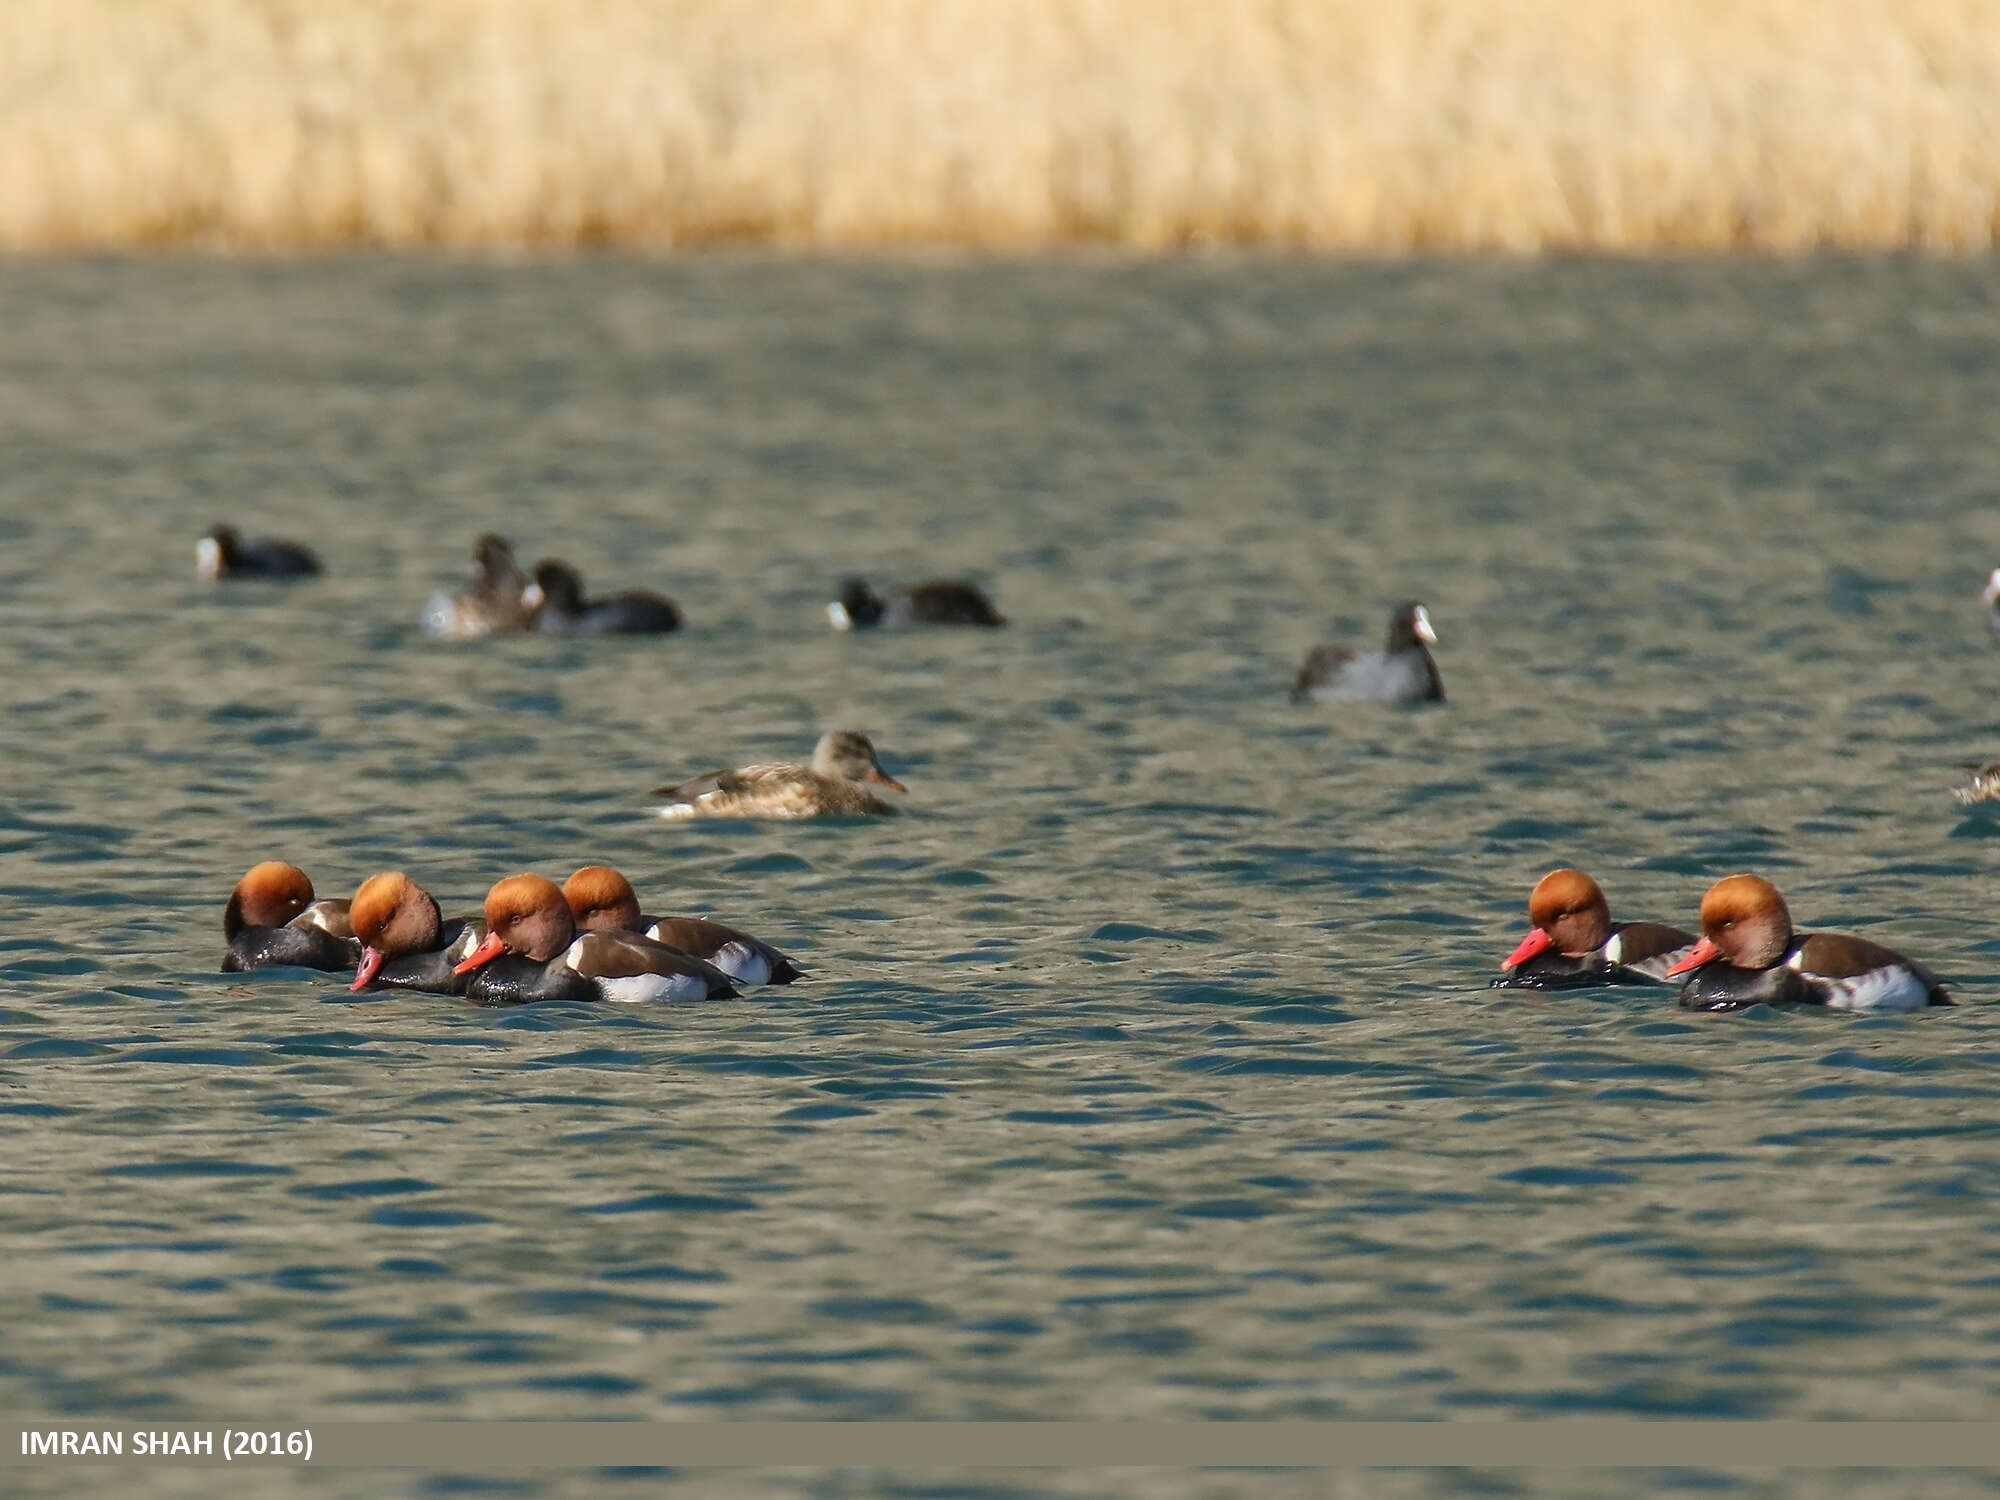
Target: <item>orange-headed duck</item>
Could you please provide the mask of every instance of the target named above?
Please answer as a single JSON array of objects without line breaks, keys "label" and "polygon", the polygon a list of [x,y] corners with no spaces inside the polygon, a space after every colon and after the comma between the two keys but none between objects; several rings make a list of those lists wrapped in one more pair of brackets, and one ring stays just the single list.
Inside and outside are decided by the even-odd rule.
[{"label": "orange-headed duck", "polygon": [[252,867],[235,887],[224,912],[223,925],[227,946],[220,972],[237,972],[265,966],[298,966],[330,971],[352,968],[361,954],[350,923],[349,903],[340,899],[315,900],[313,884],[302,870],[284,862],[268,861]]},{"label": "orange-headed duck", "polygon": [[507,956],[526,961],[497,993],[467,992],[490,1003],[513,1003],[549,999],[601,1000],[624,1003],[694,1000],[735,995],[727,975],[702,960],[633,933],[598,931],[577,934],[572,912],[559,887],[543,877],[526,874],[501,879],[490,889],[483,908],[489,934],[479,947],[455,967],[458,974],[467,975]]},{"label": "orange-headed duck", "polygon": [[1496,987],[1546,988],[1664,982],[1668,969],[1696,949],[1696,936],[1666,925],[1643,922],[1613,924],[1605,895],[1595,880],[1579,870],[1565,868],[1549,872],[1534,887],[1529,902],[1530,931],[1502,964],[1503,976],[1493,982]]},{"label": "orange-headed duck", "polygon": [[886,596],[877,593],[865,580],[850,577],[841,584],[838,598],[826,607],[831,624],[837,629],[895,628],[918,624],[963,625],[997,628],[1007,623],[986,595],[973,584],[962,580],[931,580],[908,588],[891,590]]},{"label": "orange-headed duck", "polygon": [[535,628],[546,633],[566,634],[661,633],[675,631],[681,624],[681,612],[672,601],[650,591],[631,590],[591,601],[584,597],[582,579],[573,567],[557,559],[542,559],[535,567],[533,580],[523,598],[535,612]]},{"label": "orange-headed duck", "polygon": [[515,561],[511,543],[495,533],[484,533],[475,541],[475,571],[471,584],[457,595],[435,594],[422,615],[423,627],[432,634],[455,639],[472,639],[495,633],[526,631],[534,627],[534,610],[526,597],[531,582]]},{"label": "orange-headed duck", "polygon": [[587,866],[573,873],[562,889],[578,927],[585,931],[631,931],[713,964],[741,985],[790,984],[801,972],[785,954],[754,937],[720,923],[697,917],[656,918],[643,914],[632,886],[619,871],[606,866]]},{"label": "orange-headed duck", "polygon": [[1376,652],[1329,644],[1312,650],[1297,676],[1291,695],[1294,701],[1325,701],[1358,700],[1400,703],[1441,702],[1445,699],[1441,676],[1429,649],[1438,639],[1424,604],[1413,601],[1400,605],[1391,615],[1386,649]]},{"label": "orange-headed duck", "polygon": [[218,524],[196,543],[197,576],[204,581],[235,579],[291,580],[319,575],[324,569],[315,551],[297,542],[267,537],[244,539],[232,525]]},{"label": "orange-headed duck", "polygon": [[866,783],[907,791],[904,785],[883,771],[870,739],[852,730],[829,731],[818,740],[810,767],[793,764],[754,764],[706,775],[678,785],[656,788],[654,794],[670,799],[657,812],[667,818],[794,819],[821,816],[881,815],[896,812],[896,807],[869,792]]},{"label": "orange-headed duck", "polygon": [[1799,1002],[1850,1010],[1905,1010],[1954,1004],[1936,977],[1921,965],[1868,940],[1850,935],[1794,933],[1785,899],[1773,884],[1754,875],[1735,875],[1715,883],[1704,896],[1700,911],[1702,938],[1692,953],[1667,972],[1671,975],[1691,974],[1680,1003],[1690,1009],[1735,1010],[1757,1003]]},{"label": "orange-headed duck", "polygon": [[454,972],[456,965],[475,951],[486,935],[485,923],[477,917],[443,920],[434,897],[401,871],[373,875],[359,887],[350,905],[355,935],[362,947],[352,990],[359,991],[375,985],[457,995],[467,992],[466,980]]}]

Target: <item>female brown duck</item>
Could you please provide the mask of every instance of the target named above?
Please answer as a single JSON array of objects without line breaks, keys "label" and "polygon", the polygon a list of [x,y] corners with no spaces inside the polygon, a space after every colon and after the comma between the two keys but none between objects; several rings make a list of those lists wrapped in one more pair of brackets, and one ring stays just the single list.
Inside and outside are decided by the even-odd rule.
[{"label": "female brown duck", "polygon": [[826,733],[817,744],[811,764],[755,764],[709,774],[678,785],[655,789],[655,794],[670,799],[657,812],[667,818],[794,819],[821,816],[860,816],[892,813],[897,809],[868,790],[870,784],[908,790],[882,769],[869,738],[854,731],[837,730]]}]

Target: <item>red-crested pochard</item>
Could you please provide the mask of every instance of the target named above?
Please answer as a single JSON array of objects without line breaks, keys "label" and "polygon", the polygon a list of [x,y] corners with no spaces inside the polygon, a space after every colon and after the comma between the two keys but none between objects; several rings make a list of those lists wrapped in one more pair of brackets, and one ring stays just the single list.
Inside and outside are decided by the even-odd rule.
[{"label": "red-crested pochard", "polygon": [[1503,977],[1493,982],[1500,987],[1552,988],[1569,986],[1664,982],[1669,969],[1696,950],[1697,937],[1678,928],[1649,922],[1613,924],[1605,895],[1596,881],[1580,870],[1565,868],[1550,872],[1537,883],[1528,902],[1531,930],[1502,964]]},{"label": "red-crested pochard", "polygon": [[358,991],[377,985],[461,996],[467,991],[467,980],[453,972],[457,964],[474,952],[487,935],[484,921],[478,917],[443,920],[434,897],[401,871],[373,875],[359,887],[351,903],[351,920],[362,949],[352,989]]},{"label": "red-crested pochard", "polygon": [[486,938],[454,971],[466,975],[508,954],[523,959],[533,969],[505,999],[512,1002],[547,999],[595,999],[622,1003],[695,1000],[736,995],[727,975],[706,962],[634,933],[596,931],[577,935],[572,912],[559,887],[541,876],[526,874],[505,878],[491,887],[485,902]]},{"label": "red-crested pochard", "polygon": [[1680,1003],[1690,1009],[1733,1010],[1757,1003],[1799,1002],[1850,1010],[1905,1010],[1954,1004],[1937,978],[1921,965],[1871,941],[1850,935],[1794,933],[1785,899],[1773,884],[1754,875],[1735,875],[1716,882],[1705,895],[1700,910],[1702,938],[1692,953],[1668,971],[1669,976],[1691,974]]},{"label": "red-crested pochard", "polygon": [[785,954],[759,939],[718,922],[696,917],[657,918],[643,914],[632,886],[619,871],[605,866],[587,866],[573,873],[562,889],[578,927],[585,931],[631,931],[711,963],[741,985],[790,984],[801,972]]},{"label": "red-crested pochard", "polygon": [[269,860],[250,868],[234,889],[224,912],[223,927],[228,946],[221,964],[221,972],[237,972],[266,966],[295,966],[330,971],[352,968],[361,954],[349,918],[349,903],[338,899],[316,900],[311,880],[297,866]]},{"label": "red-crested pochard", "polygon": [[821,816],[881,815],[896,812],[896,807],[871,793],[864,783],[908,790],[882,769],[870,739],[855,731],[835,730],[823,735],[816,745],[811,765],[755,764],[709,774],[675,786],[656,788],[654,794],[670,799],[657,812],[667,818],[794,819]]}]

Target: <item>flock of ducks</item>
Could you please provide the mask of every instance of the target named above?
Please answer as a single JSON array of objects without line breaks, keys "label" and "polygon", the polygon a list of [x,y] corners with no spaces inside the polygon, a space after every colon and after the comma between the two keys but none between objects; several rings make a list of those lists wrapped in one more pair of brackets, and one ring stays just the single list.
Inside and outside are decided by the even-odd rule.
[{"label": "flock of ducks", "polygon": [[[407,989],[455,996],[486,1006],[550,1000],[629,1002],[697,1000],[735,996],[739,986],[786,985],[803,976],[797,964],[770,943],[710,918],[647,916],[627,878],[608,866],[584,866],[562,886],[531,872],[506,877],[490,887],[480,914],[445,919],[433,896],[400,870],[372,875],[347,900],[318,898],[305,871],[275,860],[254,866],[235,887],[225,909],[223,973],[276,965],[353,973],[352,990]],[[1614,923],[1599,883],[1579,870],[1564,868],[1544,876],[1529,898],[1530,931],[1504,961],[1495,987],[1537,989],[1666,983],[1686,975],[1679,997],[1682,1008],[1728,1012],[1756,1004],[1803,1003],[1855,1011],[1901,1011],[1955,1003],[1927,968],[1870,940],[1850,935],[1796,932],[1782,893],[1757,875],[1735,875],[1714,883],[1701,901],[1698,935],[1661,922]]]},{"label": "flock of ducks", "polygon": [[[421,614],[423,628],[443,638],[472,639],[501,633],[606,634],[664,633],[678,629],[684,617],[674,601],[647,590],[630,590],[599,598],[587,597],[579,571],[559,558],[543,558],[530,572],[520,567],[508,538],[485,532],[475,542],[473,576],[460,591],[435,595]],[[709,773],[654,792],[668,800],[654,811],[667,818],[781,819],[882,816],[898,809],[870,788],[908,789],[884,770],[867,735],[836,729],[820,738],[809,764],[759,763]],[[1393,610],[1385,649],[1371,652],[1327,643],[1308,655],[1291,692],[1296,701],[1444,702],[1442,677],[1429,649],[1438,639],[1425,605],[1411,600]],[[841,631],[924,626],[1003,627],[1008,621],[978,587],[964,580],[938,579],[881,592],[861,578],[848,578],[826,608],[830,624]],[[204,579],[294,580],[319,575],[324,565],[309,546],[279,538],[244,539],[232,525],[218,525],[197,543],[197,572]]]},{"label": "flock of ducks", "polygon": [[351,990],[404,989],[451,995],[489,1006],[559,1000],[630,1002],[694,1000],[735,996],[739,986],[788,985],[803,973],[789,957],[759,938],[709,918],[647,916],[627,878],[608,866],[590,866],[577,870],[562,887],[534,873],[507,877],[491,886],[480,914],[445,919],[435,899],[402,871],[369,876],[349,899],[318,899],[307,873],[285,862],[257,864],[238,882],[225,909],[223,973],[280,965],[354,974]]},{"label": "flock of ducks", "polygon": [[[647,917],[624,876],[602,865],[578,870],[562,888],[532,873],[507,877],[490,888],[481,916],[444,921],[434,900],[400,871],[372,876],[349,901],[316,901],[309,878],[289,864],[265,863],[245,874],[225,909],[226,972],[277,963],[355,972],[355,990],[378,986],[432,990],[491,1005],[554,998],[620,1000],[704,998],[735,993],[734,984],[790,983],[801,971],[777,949],[736,929],[704,919]],[[1540,880],[1529,898],[1530,932],[1505,960],[1495,987],[1551,989],[1585,985],[1681,983],[1682,1007],[1731,1011],[1760,1003],[1808,1003],[1849,1010],[1908,1010],[1954,1003],[1936,977],[1920,964],[1859,936],[1796,933],[1782,893],[1757,875],[1734,875],[1712,885],[1700,904],[1699,935],[1660,922],[1613,923],[1602,888],[1581,870],[1558,869]],[[488,532],[474,545],[475,575],[461,592],[432,600],[423,621],[436,634],[465,639],[502,632],[627,633],[671,631],[682,623],[674,602],[641,589],[590,600],[574,567],[551,557],[525,573],[506,539]],[[884,815],[897,809],[870,788],[907,789],[884,770],[866,735],[837,729],[822,736],[808,765],[760,762],[655,789],[665,818],[787,818]],[[1291,689],[1295,701],[1444,702],[1442,676],[1429,649],[1439,640],[1424,604],[1409,600],[1392,611],[1387,641],[1380,652],[1324,644],[1309,653]],[[916,625],[1003,626],[1005,620],[975,585],[938,579],[882,594],[861,579],[848,579],[826,611],[839,630]],[[244,539],[230,526],[217,526],[196,547],[201,577],[302,578],[323,570],[311,548],[277,538]],[[1982,768],[1960,800],[2000,799],[2000,765]],[[2000,631],[2000,569],[1995,570],[1984,597]]]},{"label": "flock of ducks", "polygon": [[1541,989],[1628,984],[1662,984],[1686,975],[1679,1003],[1689,1009],[1732,1012],[1759,1003],[1806,1003],[1847,1010],[1897,1011],[1955,1004],[1936,977],[1925,967],[1867,939],[1848,935],[1796,933],[1784,897],[1771,882],[1750,874],[1732,875],[1710,886],[1699,909],[1700,936],[1669,925],[1647,922],[1613,924],[1604,891],[1588,874],[1567,867],[1547,874],[1530,893],[1530,932],[1502,963],[1503,973],[1493,986]]}]

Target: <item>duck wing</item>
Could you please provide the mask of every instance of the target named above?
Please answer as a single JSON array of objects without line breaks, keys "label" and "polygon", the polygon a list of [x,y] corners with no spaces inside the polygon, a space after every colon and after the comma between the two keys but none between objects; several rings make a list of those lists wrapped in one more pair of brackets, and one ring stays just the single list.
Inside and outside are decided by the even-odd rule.
[{"label": "duck wing", "polygon": [[784,985],[793,982],[803,972],[782,952],[759,939],[723,924],[695,916],[660,919],[648,925],[647,937],[713,964],[739,983]]}]

